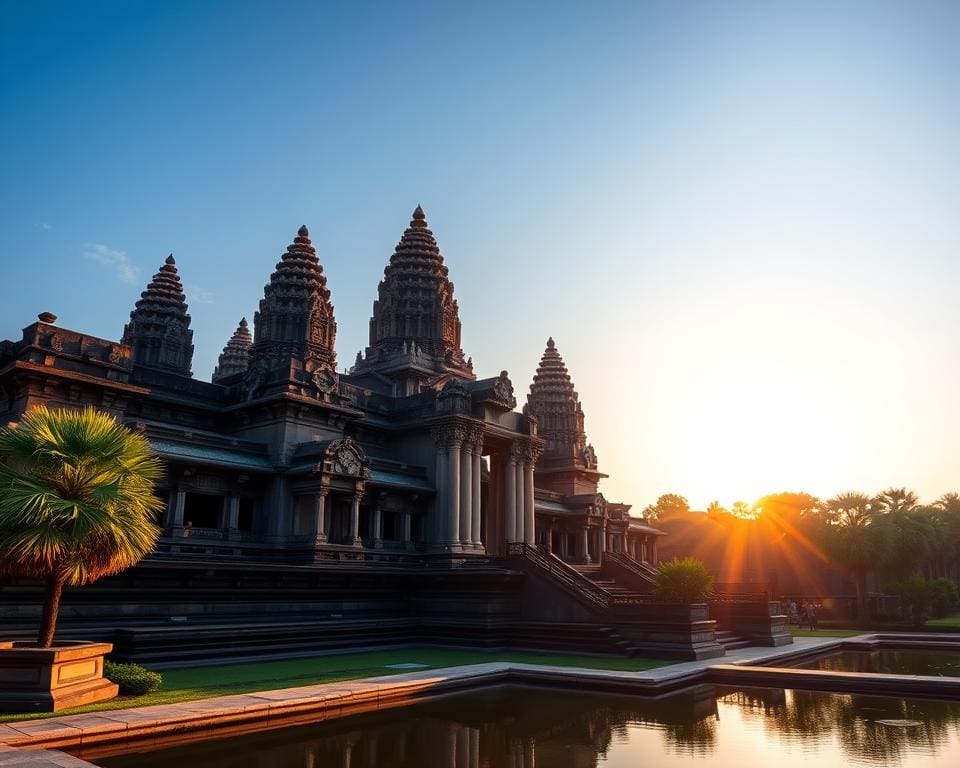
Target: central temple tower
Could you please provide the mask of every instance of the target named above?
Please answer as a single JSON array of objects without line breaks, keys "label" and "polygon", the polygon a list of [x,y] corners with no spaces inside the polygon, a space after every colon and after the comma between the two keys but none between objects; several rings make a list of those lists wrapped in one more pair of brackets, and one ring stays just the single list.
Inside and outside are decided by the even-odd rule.
[{"label": "central temple tower", "polygon": [[255,332],[252,344],[249,348],[245,387],[248,397],[271,391],[280,390],[310,395],[317,389],[335,389],[335,340],[337,328],[326,277],[310,239],[307,227],[301,226],[293,242],[282,256],[264,290],[264,295],[254,319]]},{"label": "central temple tower", "polygon": [[394,379],[400,394],[414,394],[424,383],[450,377],[475,380],[471,361],[465,360],[461,345],[461,327],[453,284],[448,278],[448,270],[421,207],[417,206],[409,226],[403,234],[384,272],[369,325],[369,345],[363,354],[358,353],[352,374],[375,373]]}]

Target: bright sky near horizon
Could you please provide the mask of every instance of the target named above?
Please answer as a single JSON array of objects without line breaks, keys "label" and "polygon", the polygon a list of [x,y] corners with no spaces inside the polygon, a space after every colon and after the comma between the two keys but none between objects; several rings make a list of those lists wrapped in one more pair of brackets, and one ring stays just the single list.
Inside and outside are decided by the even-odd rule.
[{"label": "bright sky near horizon", "polygon": [[243,314],[250,320],[275,263],[302,223],[310,228],[334,297],[341,369],[363,348],[377,281],[416,204],[422,202],[457,287],[465,350],[483,377],[508,369],[522,402],[548,336],[554,336],[584,403],[588,436],[598,452],[606,497],[642,507],[664,492],[682,493],[697,507],[791,489],[819,494],[907,485],[928,501],[960,485],[960,2],[466,3],[170,2],[7,2],[0,13],[0,256],[0,338],[13,338],[43,310],[54,311],[64,327],[117,339],[139,292],[172,250],[186,286],[195,338],[194,375],[209,379],[218,353]]}]

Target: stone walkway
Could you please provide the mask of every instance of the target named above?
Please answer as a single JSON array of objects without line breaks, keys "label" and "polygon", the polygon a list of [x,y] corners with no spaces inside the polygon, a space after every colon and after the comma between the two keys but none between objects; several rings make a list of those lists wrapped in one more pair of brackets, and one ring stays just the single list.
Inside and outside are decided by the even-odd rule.
[{"label": "stone walkway", "polygon": [[92,765],[55,749],[122,743],[129,741],[185,734],[215,728],[225,734],[273,721],[273,726],[308,720],[314,721],[407,704],[423,697],[506,682],[561,682],[571,685],[587,684],[592,690],[644,693],[662,692],[693,684],[713,667],[752,666],[767,664],[798,654],[827,650],[843,643],[846,638],[797,638],[792,645],[775,648],[754,647],[735,650],[718,659],[684,662],[637,672],[501,662],[485,663],[338,682],[217,697],[166,705],[159,705],[0,724],[0,768],[55,766],[78,768]]}]

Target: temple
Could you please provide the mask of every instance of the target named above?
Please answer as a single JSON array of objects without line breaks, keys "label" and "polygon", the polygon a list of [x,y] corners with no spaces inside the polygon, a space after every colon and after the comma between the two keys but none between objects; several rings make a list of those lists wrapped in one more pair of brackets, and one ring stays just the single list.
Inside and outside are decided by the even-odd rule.
[{"label": "temple", "polygon": [[[650,628],[664,617],[648,600],[662,532],[600,494],[597,454],[586,438],[583,409],[557,345],[549,338],[522,412],[506,370],[480,379],[462,348],[459,312],[447,266],[419,205],[387,264],[373,304],[368,343],[347,373],[336,371],[336,319],[326,276],[306,225],[299,229],[269,277],[250,331],[245,317],[225,345],[209,382],[192,376],[193,332],[177,266],[171,254],[139,297],[118,342],[61,327],[53,314],[44,311],[17,341],[0,341],[0,417],[14,423],[30,408],[96,406],[143,433],[168,469],[159,491],[168,501],[156,554],[130,573],[91,588],[108,605],[124,602],[124,615],[163,621],[176,612],[192,620],[215,613],[245,621],[257,611],[255,594],[280,596],[273,609],[299,619],[403,620],[472,633],[479,627],[491,640],[534,622],[553,623],[559,638],[571,626],[637,647],[692,657],[722,653],[707,614],[674,615],[670,632]],[[136,642],[113,637],[120,650],[137,659]],[[173,583],[192,585],[190,599],[170,590]],[[132,587],[153,598],[129,602]],[[67,628],[71,614],[69,594],[64,602]]]}]

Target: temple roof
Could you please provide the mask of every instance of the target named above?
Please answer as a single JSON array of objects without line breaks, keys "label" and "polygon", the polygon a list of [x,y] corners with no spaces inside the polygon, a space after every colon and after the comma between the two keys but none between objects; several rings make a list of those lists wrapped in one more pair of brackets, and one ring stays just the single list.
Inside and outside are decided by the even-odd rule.
[{"label": "temple roof", "polygon": [[465,360],[461,346],[461,327],[453,284],[448,278],[448,270],[422,208],[418,205],[384,271],[384,278],[380,283],[370,322],[369,341],[365,356],[359,355],[355,369],[357,373],[371,369],[386,372],[419,372],[425,376],[440,373],[452,373],[461,378],[473,379],[472,364]]},{"label": "temple roof", "polygon": [[141,295],[131,315],[132,320],[135,315],[149,312],[153,314],[172,318],[189,320],[185,297],[173,254],[170,254]]},{"label": "temple roof", "polygon": [[252,344],[252,339],[245,316],[240,322],[234,333],[224,348],[218,359],[218,363],[212,377],[214,383],[233,375],[241,373],[247,369],[249,350]]},{"label": "temple roof", "polygon": [[548,442],[543,459],[568,459],[589,469],[596,469],[596,460],[592,447],[587,445],[582,408],[570,376],[552,337],[548,341],[530,388],[524,413],[538,419],[538,434]]},{"label": "temple roof", "polygon": [[249,351],[249,368],[255,368],[267,378],[290,378],[290,360],[295,360],[297,369],[312,371],[323,369],[332,371],[335,364],[335,343],[336,325],[326,277],[310,239],[306,225],[300,227],[293,242],[282,256],[264,289],[264,295],[254,319],[255,331],[253,343]]},{"label": "temple roof", "polygon": [[134,349],[134,364],[158,368],[189,376],[191,367],[193,350],[188,309],[174,257],[170,254],[141,295],[130,315],[130,320],[124,330],[123,343],[131,345]]}]

